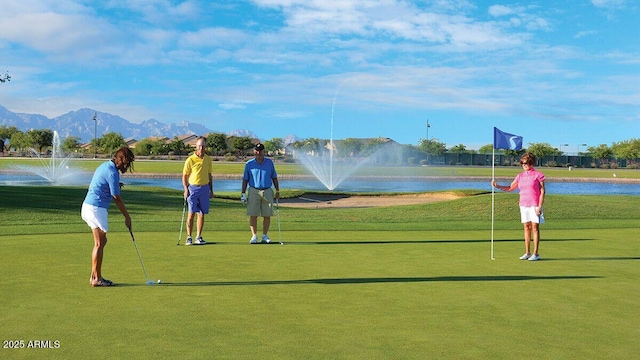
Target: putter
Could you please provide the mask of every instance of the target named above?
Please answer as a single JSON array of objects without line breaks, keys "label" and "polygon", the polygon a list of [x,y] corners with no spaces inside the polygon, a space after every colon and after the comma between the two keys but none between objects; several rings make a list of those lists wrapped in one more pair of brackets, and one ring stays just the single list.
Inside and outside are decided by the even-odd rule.
[{"label": "putter", "polygon": [[133,234],[131,228],[129,228],[129,232],[130,232],[133,243],[139,258],[142,268],[143,269],[146,281],[145,283],[149,285],[154,284],[156,284],[157,283],[153,281],[148,278],[146,270],[144,265],[139,251]]},{"label": "putter", "polygon": [[[278,199],[275,199],[276,205],[277,223],[278,227],[279,241],[277,242],[278,244],[283,245],[285,244],[282,241],[280,226],[279,206],[279,202]],[[267,202],[265,198],[263,198],[262,202]],[[273,241],[269,244],[276,244],[276,242]]]},{"label": "putter", "polygon": [[181,223],[180,227],[180,231],[177,243],[176,245],[179,245],[182,234],[183,229],[184,219],[186,207],[186,199],[184,199],[182,215]]},{"label": "putter", "polygon": [[279,202],[277,198],[276,201],[276,208],[277,220],[279,239],[279,243],[280,245],[284,245],[282,241],[280,223],[280,219],[279,206]]}]

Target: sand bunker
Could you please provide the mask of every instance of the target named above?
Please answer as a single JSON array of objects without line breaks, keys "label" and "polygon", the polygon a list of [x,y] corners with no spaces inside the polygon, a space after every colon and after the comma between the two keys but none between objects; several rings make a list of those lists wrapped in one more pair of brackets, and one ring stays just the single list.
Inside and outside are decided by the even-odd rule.
[{"label": "sand bunker", "polygon": [[452,193],[445,193],[408,194],[396,195],[382,195],[378,196],[364,195],[326,194],[306,194],[297,198],[281,199],[279,203],[284,207],[315,208],[358,208],[388,206],[409,205],[454,200],[463,196]]}]

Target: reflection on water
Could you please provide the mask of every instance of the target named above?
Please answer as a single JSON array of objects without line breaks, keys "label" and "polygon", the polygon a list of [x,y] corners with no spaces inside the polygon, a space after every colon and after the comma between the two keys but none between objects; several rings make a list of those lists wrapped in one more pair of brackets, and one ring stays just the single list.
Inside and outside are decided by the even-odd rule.
[{"label": "reflection on water", "polygon": [[[491,187],[488,181],[432,180],[387,180],[371,180],[350,179],[341,183],[334,191],[343,192],[421,192],[455,190],[468,189],[472,190],[491,191]],[[555,182],[549,180],[545,183],[548,194],[589,195],[631,195],[640,196],[640,184],[591,182]],[[123,184],[131,186],[157,186],[182,191],[181,178],[154,178],[128,177],[122,179]],[[324,185],[316,179],[280,179],[280,186],[284,189],[296,189],[314,191],[326,191]],[[0,174],[0,185],[50,185],[39,177],[31,175]],[[241,180],[214,180],[214,191],[241,191]],[[90,177],[75,183],[88,186]]]},{"label": "reflection on water", "polygon": [[35,186],[54,186],[58,185],[71,186],[79,186],[86,185],[88,186],[91,180],[92,174],[85,172],[79,172],[81,171],[75,173],[73,177],[65,177],[64,183],[58,182],[53,182],[47,178],[37,175],[31,174],[27,175],[23,174],[0,174],[0,185],[12,185],[16,186],[20,185]]}]

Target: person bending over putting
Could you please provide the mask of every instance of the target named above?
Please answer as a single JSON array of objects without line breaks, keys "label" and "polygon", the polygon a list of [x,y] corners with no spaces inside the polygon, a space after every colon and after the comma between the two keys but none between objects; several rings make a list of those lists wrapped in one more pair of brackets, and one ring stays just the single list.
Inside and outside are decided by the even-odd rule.
[{"label": "person bending over putting", "polygon": [[[272,186],[275,186],[275,199],[279,199],[279,184],[275,167],[271,159],[265,158],[265,152],[263,143],[257,143],[253,150],[255,157],[246,162],[243,177],[241,191],[241,200],[243,204],[247,204],[247,214],[250,218],[250,227],[252,234],[250,241],[251,245],[258,243],[257,234],[257,220],[258,216],[263,216],[263,231],[260,243],[269,243],[272,241],[267,236],[270,224],[270,217],[273,216],[273,210],[274,192]],[[246,193],[247,186],[249,186],[248,197]]]},{"label": "person bending over putting", "polygon": [[204,216],[209,213],[210,203],[210,199],[214,197],[212,174],[212,159],[205,152],[206,142],[206,138],[200,136],[196,143],[196,152],[187,158],[184,165],[182,181],[184,190],[184,198],[188,205],[189,210],[186,222],[187,234],[185,245],[191,245],[194,243],[192,237],[193,221],[195,213],[197,213],[197,235],[194,244],[201,245],[207,244],[202,237],[202,233],[204,224]]},{"label": "person bending over putting", "polygon": [[95,287],[102,286],[111,286],[116,285],[111,281],[103,278],[101,271],[104,249],[107,243],[108,221],[108,207],[113,200],[124,217],[126,227],[131,229],[131,218],[120,195],[121,191],[120,175],[118,171],[124,174],[132,168],[134,156],[131,150],[127,147],[122,147],[116,152],[111,160],[100,165],[95,171],[81,209],[81,217],[92,230],[94,245],[92,256],[92,268],[90,280],[90,284]]},{"label": "person bending over putting", "polygon": [[[535,161],[535,156],[530,153],[525,153],[521,158],[520,162],[524,171],[518,174],[513,181],[510,186],[500,186],[492,179],[492,186],[501,190],[510,192],[517,188],[520,192],[520,198],[519,203],[520,207],[521,219],[524,229],[525,253],[519,259],[526,260],[535,261],[540,259],[539,250],[540,233],[539,228],[539,224],[544,223],[543,208],[544,199],[545,195],[544,174],[533,168]],[[533,237],[534,247],[533,254],[530,250],[530,244]]]}]

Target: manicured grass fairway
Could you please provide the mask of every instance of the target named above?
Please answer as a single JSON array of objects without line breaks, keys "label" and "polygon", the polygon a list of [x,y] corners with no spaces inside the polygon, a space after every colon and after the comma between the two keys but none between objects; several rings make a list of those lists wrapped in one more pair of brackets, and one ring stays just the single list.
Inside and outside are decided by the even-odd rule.
[{"label": "manicured grass fairway", "polygon": [[[283,245],[248,245],[249,231],[243,207],[236,200],[215,199],[204,237],[215,244],[203,246],[177,246],[182,206],[181,192],[162,189],[125,189],[123,196],[132,214],[136,241],[150,277],[163,280],[163,285],[145,285],[144,275],[129,235],[115,206],[110,209],[110,231],[103,269],[106,277],[120,284],[113,288],[91,288],[88,283],[92,242],[89,230],[78,216],[85,188],[0,187],[4,203],[0,210],[0,340],[59,340],[59,349],[0,349],[0,358],[49,358],[72,359],[101,358],[179,358],[356,359],[481,358],[612,359],[635,358],[640,351],[639,244],[640,217],[637,197],[569,196],[549,195],[540,262],[518,261],[523,251],[521,228],[516,214],[517,194],[496,195],[495,261],[490,260],[490,195],[482,194],[444,203],[372,209],[280,209]],[[269,235],[278,240],[276,216]]]},{"label": "manicured grass fairway", "polygon": [[[363,166],[355,171],[354,175],[359,176],[485,176],[490,178],[492,171],[491,166]],[[540,167],[548,179],[559,178],[577,178],[612,179],[615,172],[617,179],[640,179],[640,171],[633,169],[575,168],[570,171],[566,168],[558,167]],[[134,173],[159,173],[180,174],[184,164],[183,160],[151,160],[137,159],[134,164]],[[218,176],[234,175],[239,177],[243,173],[245,158],[234,162],[214,161],[213,166],[214,179]],[[0,158],[0,170],[15,168],[19,166],[41,166],[41,160],[34,158],[6,158]],[[311,174],[302,164],[277,162],[276,167],[279,175],[290,175]],[[107,159],[70,159],[69,163],[71,167],[91,172]],[[496,177],[507,177],[511,179],[521,170],[519,166],[495,166],[495,173]]]}]

